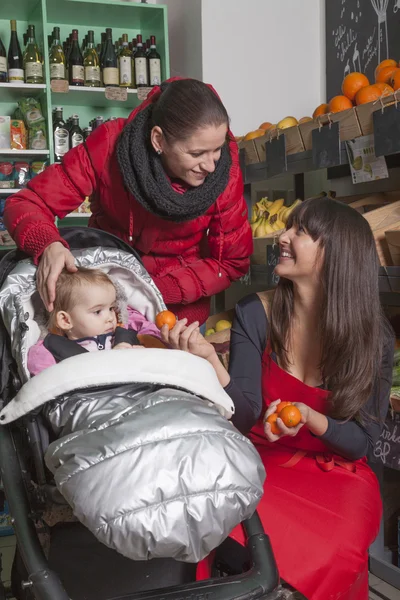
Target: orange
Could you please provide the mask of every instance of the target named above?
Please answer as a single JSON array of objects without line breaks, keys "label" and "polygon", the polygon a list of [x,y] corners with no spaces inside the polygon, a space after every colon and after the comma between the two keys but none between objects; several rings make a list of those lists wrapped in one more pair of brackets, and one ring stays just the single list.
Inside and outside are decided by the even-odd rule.
[{"label": "orange", "polygon": [[300,423],[302,415],[299,409],[295,405],[291,405],[283,408],[280,413],[279,416],[285,425],[290,428],[295,427]]},{"label": "orange", "polygon": [[168,325],[169,330],[171,330],[175,325],[177,320],[175,314],[170,311],[166,310],[157,314],[155,321],[156,326],[160,329],[165,325]]},{"label": "orange", "polygon": [[272,127],[273,127],[273,124],[269,122],[263,122],[259,127],[259,129],[266,131]]},{"label": "orange", "polygon": [[395,67],[395,69],[398,65],[397,62],[393,59],[386,59],[382,61],[381,62],[376,68],[375,71],[375,80],[376,78],[378,73],[382,68],[387,67]]},{"label": "orange", "polygon": [[283,401],[284,402],[279,402],[281,403],[277,405],[276,409],[276,413],[279,415],[280,412],[287,406],[293,405],[292,404],[291,402]]},{"label": "orange", "polygon": [[357,92],[355,100],[357,105],[365,104],[368,103],[373,102],[380,98],[382,94],[380,88],[375,85],[370,85],[361,89]]},{"label": "orange", "polygon": [[395,91],[399,89],[400,89],[400,69],[396,69],[393,74],[392,80],[391,81],[391,85],[394,90]]},{"label": "orange", "polygon": [[342,86],[342,92],[349,100],[354,101],[355,96],[360,89],[369,85],[369,80],[363,73],[354,72],[347,75],[344,79]]},{"label": "orange", "polygon": [[330,100],[328,107],[329,107],[329,112],[334,113],[336,113],[349,109],[353,107],[353,104],[350,99],[343,95],[339,95],[334,97]]},{"label": "orange", "polygon": [[394,93],[394,89],[388,84],[379,82],[381,83],[376,83],[375,86],[376,87],[381,91],[381,96],[388,96]]},{"label": "orange", "polygon": [[271,428],[271,432],[276,435],[278,435],[282,433],[277,424],[276,423],[278,416],[278,414],[277,413],[273,413],[268,417],[266,421],[270,424]]},{"label": "orange", "polygon": [[244,141],[248,141],[262,136],[266,133],[264,129],[257,129],[257,130],[247,133],[245,137],[244,136]]},{"label": "orange", "polygon": [[390,83],[391,80],[394,72],[397,70],[397,66],[387,66],[380,69],[379,69],[376,75],[376,83]]},{"label": "orange", "polygon": [[299,124],[308,123],[306,122],[311,122],[313,119],[310,117],[303,117],[299,120]]},{"label": "orange", "polygon": [[313,114],[313,118],[315,119],[319,116],[326,114],[327,114],[328,110],[328,104],[326,103],[322,103],[324,104],[320,104],[315,110]]}]

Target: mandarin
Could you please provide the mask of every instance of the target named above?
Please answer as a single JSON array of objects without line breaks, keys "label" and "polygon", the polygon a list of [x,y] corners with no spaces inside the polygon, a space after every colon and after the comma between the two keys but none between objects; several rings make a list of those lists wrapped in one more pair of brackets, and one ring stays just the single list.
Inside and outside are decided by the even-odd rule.
[{"label": "mandarin", "polygon": [[300,411],[295,405],[291,405],[283,408],[280,413],[279,417],[283,422],[286,426],[290,428],[295,427],[300,423],[302,416]]},{"label": "mandarin", "polygon": [[343,95],[339,95],[332,98],[329,103],[328,107],[330,113],[336,113],[353,108],[353,104],[350,99]]},{"label": "mandarin", "polygon": [[358,106],[362,104],[370,103],[375,101],[381,97],[382,95],[380,88],[375,85],[370,85],[361,89],[357,92],[355,100],[357,105]]},{"label": "mandarin", "polygon": [[287,406],[293,405],[292,404],[292,403],[287,401],[283,401],[278,404],[276,408],[276,413],[279,415],[282,410]]},{"label": "mandarin", "polygon": [[278,435],[282,433],[277,424],[276,423],[278,416],[278,414],[276,413],[272,413],[266,420],[266,422],[270,424],[271,428],[271,432],[276,435]]},{"label": "mandarin", "polygon": [[155,323],[159,330],[165,325],[167,325],[169,330],[171,330],[175,325],[177,321],[176,316],[172,312],[168,310],[165,310],[159,313],[158,313],[155,319]]},{"label": "mandarin", "polygon": [[344,79],[342,85],[342,92],[349,100],[354,101],[356,95],[359,90],[369,85],[369,80],[363,73],[354,72],[347,75]]},{"label": "mandarin", "polygon": [[328,113],[329,109],[329,105],[326,103],[322,103],[324,104],[320,104],[315,110],[313,114],[313,118],[315,119],[319,116],[321,116]]},{"label": "mandarin", "polygon": [[393,76],[393,74],[397,69],[397,65],[395,66],[389,66],[383,67],[379,69],[376,75],[376,83],[390,83],[391,80]]}]

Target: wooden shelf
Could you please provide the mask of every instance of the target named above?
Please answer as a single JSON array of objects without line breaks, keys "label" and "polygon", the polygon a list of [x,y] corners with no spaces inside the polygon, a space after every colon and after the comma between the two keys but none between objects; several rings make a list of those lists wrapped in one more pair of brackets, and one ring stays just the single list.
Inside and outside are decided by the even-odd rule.
[{"label": "wooden shelf", "polygon": [[12,157],[25,156],[48,156],[50,152],[50,150],[30,150],[32,149],[26,150],[4,149],[0,149],[0,156],[8,156]]},{"label": "wooden shelf", "polygon": [[7,195],[12,194],[17,192],[22,191],[22,188],[0,188],[0,195]]},{"label": "wooden shelf", "polygon": [[134,108],[138,103],[137,89],[127,89],[128,97],[126,101],[112,100],[108,100],[105,96],[105,88],[103,87],[98,88],[79,86],[70,86],[68,93],[56,92],[51,91],[51,96],[52,104],[56,106],[58,104],[64,106],[74,106],[78,107],[85,106],[89,106],[102,108],[113,107],[125,109]]}]

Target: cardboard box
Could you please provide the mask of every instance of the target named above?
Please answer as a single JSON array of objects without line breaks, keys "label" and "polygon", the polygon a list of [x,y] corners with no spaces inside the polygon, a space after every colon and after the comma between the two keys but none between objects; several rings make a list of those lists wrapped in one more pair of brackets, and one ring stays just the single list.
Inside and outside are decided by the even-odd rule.
[{"label": "cardboard box", "polygon": [[385,232],[385,236],[392,262],[393,266],[400,266],[400,230],[391,230]]},{"label": "cardboard box", "polygon": [[376,242],[377,250],[381,266],[388,266],[392,265],[392,260],[385,234],[386,231],[400,230],[400,200],[383,206],[374,210],[368,212],[363,215],[370,225]]},{"label": "cardboard box", "polygon": [[299,125],[300,133],[302,137],[303,144],[306,150],[312,150],[312,131],[329,124],[330,121],[335,122],[339,122],[340,132],[340,140],[345,141],[359,137],[362,135],[358,117],[355,109],[353,108],[337,113],[331,113],[328,115],[323,115],[314,120]]}]

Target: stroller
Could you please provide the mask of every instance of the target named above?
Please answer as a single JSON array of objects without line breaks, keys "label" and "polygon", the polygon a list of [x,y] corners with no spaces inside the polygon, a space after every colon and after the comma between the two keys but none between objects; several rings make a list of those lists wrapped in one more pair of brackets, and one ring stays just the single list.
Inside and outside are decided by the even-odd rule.
[{"label": "stroller", "polygon": [[[7,590],[0,583],[0,600],[12,595],[19,600],[108,600],[171,599],[228,600],[235,598],[263,598],[267,600],[305,600],[303,596],[285,583],[281,583],[269,540],[256,513],[242,522],[248,543],[244,548],[228,537],[210,554],[208,561],[210,579],[196,581],[196,563],[170,558],[151,556],[152,560],[131,560],[115,550],[111,544],[104,545],[79,521],[72,519],[50,525],[42,517],[50,505],[62,506],[65,501],[55,485],[53,475],[46,467],[44,457],[54,438],[39,409],[28,412],[8,425],[0,426],[0,456],[1,478],[12,517],[17,544],[12,573],[12,590]],[[2,318],[0,326],[1,368],[0,380],[2,409],[11,405],[14,397],[24,387],[20,369],[14,360],[15,350]],[[93,229],[81,228],[63,228],[63,235],[72,249],[107,248],[135,256],[139,265],[141,260],[130,247],[116,237]],[[12,251],[4,257],[0,264],[0,288],[7,281],[10,274],[25,256],[20,251]],[[21,335],[27,334],[29,327],[24,321],[17,323]]]}]

